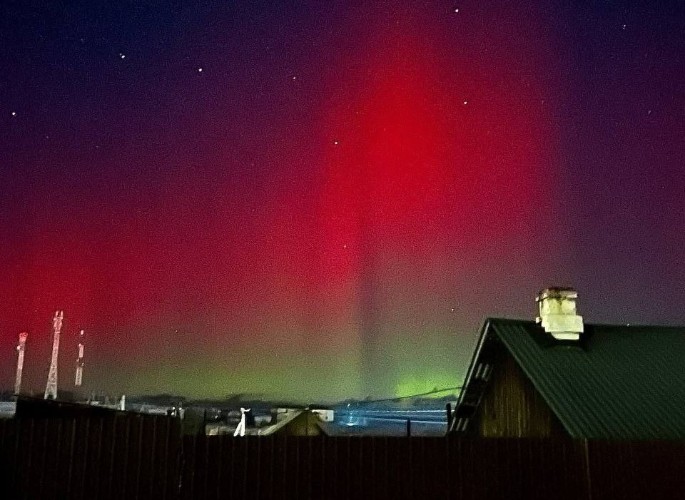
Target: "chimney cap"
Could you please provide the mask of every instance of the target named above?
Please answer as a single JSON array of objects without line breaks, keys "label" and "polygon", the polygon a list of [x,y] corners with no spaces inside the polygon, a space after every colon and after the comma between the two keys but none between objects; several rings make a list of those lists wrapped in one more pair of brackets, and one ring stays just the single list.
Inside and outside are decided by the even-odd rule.
[{"label": "chimney cap", "polygon": [[574,299],[578,297],[578,293],[574,288],[570,287],[548,287],[539,291],[536,300],[538,302],[545,299],[550,298],[567,298]]}]

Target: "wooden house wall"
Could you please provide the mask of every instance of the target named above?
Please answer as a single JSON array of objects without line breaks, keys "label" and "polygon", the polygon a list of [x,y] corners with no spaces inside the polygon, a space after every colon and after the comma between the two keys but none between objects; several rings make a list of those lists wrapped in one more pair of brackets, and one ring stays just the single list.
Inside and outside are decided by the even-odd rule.
[{"label": "wooden house wall", "polygon": [[500,359],[496,362],[492,375],[472,423],[469,428],[471,432],[483,437],[550,437],[566,435],[566,431],[551,409],[510,354],[502,353]]}]

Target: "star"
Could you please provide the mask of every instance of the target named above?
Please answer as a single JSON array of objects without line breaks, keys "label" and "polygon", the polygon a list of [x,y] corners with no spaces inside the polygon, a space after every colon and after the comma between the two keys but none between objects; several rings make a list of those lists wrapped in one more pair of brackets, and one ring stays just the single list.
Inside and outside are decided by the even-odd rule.
[{"label": "star", "polygon": [[464,105],[467,105],[468,103],[467,99],[466,101],[465,99],[463,102]]},{"label": "star", "polygon": [[13,117],[16,116],[16,112],[12,111],[11,114]]},{"label": "star", "polygon": [[125,59],[126,55],[122,53],[119,53],[120,60],[121,59]]},{"label": "star", "polygon": [[455,8],[454,12],[457,13],[459,13],[459,8]]},{"label": "star", "polygon": [[199,72],[197,73],[201,73],[203,72],[203,68],[201,67],[199,67],[197,71]]}]

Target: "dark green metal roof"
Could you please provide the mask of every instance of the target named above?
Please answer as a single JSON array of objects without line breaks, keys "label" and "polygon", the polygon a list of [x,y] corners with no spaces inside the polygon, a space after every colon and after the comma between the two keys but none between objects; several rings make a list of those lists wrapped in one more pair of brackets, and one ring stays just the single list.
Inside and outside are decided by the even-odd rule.
[{"label": "dark green metal roof", "polygon": [[484,335],[496,334],[558,417],[571,436],[577,438],[638,439],[685,439],[685,327],[624,326],[586,325],[582,340],[577,344],[557,342],[537,324],[527,321],[489,319],[483,329]]}]

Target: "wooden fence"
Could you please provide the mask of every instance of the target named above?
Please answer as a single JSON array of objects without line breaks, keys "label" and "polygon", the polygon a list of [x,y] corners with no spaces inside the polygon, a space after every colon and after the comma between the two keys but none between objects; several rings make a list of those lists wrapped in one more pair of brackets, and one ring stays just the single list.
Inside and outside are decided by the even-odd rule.
[{"label": "wooden fence", "polygon": [[525,439],[332,437],[228,437],[182,436],[178,419],[140,415],[120,415],[106,418],[57,418],[0,420],[0,499],[171,499],[310,498],[314,499],[421,498],[530,498],[583,499],[678,498],[685,489],[685,442],[608,442],[561,439]]}]

